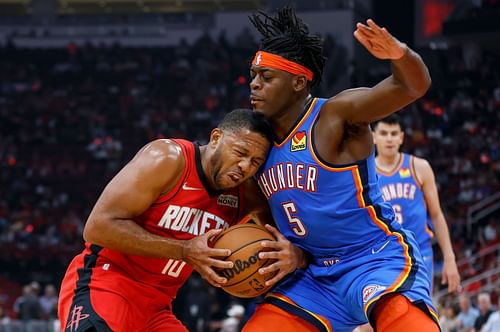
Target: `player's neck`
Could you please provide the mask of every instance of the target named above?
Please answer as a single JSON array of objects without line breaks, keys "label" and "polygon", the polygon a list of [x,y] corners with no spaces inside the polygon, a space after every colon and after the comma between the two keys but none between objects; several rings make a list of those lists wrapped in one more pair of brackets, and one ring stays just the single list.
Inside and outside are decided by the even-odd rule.
[{"label": "player's neck", "polygon": [[400,152],[397,153],[393,155],[389,155],[379,154],[376,158],[376,163],[378,168],[384,171],[389,172],[395,169],[395,168],[399,163],[402,157]]},{"label": "player's neck", "polygon": [[305,107],[310,104],[310,103],[313,98],[309,93],[306,96],[298,98],[296,101],[288,105],[283,111],[278,114],[276,118],[270,120],[278,141],[280,141],[285,138],[286,135],[288,135],[293,126],[297,123],[299,117],[303,115]]},{"label": "player's neck", "polygon": [[212,166],[211,166],[209,153],[207,151],[207,145],[204,145],[199,147],[200,152],[201,166],[203,172],[207,181],[209,186],[214,190],[216,190],[215,185],[215,183],[213,183],[213,176],[211,176],[212,170]]}]

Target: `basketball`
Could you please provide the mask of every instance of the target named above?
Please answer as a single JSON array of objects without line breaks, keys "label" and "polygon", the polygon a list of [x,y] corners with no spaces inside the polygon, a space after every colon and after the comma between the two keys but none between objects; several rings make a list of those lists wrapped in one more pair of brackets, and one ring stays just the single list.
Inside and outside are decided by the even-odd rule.
[{"label": "basketball", "polygon": [[[226,292],[234,296],[242,298],[252,298],[262,294],[268,291],[270,287],[265,287],[265,282],[273,277],[276,273],[262,275],[258,273],[259,268],[272,264],[275,261],[267,259],[263,260],[258,257],[258,253],[263,249],[260,245],[261,240],[276,240],[272,234],[263,227],[259,225],[251,223],[246,223],[233,226],[224,231],[214,239],[213,248],[231,249],[231,255],[223,260],[234,262],[234,266],[230,269],[218,269],[215,271],[228,280],[227,284],[222,287]],[[253,217],[247,216],[243,222],[251,221]]]}]

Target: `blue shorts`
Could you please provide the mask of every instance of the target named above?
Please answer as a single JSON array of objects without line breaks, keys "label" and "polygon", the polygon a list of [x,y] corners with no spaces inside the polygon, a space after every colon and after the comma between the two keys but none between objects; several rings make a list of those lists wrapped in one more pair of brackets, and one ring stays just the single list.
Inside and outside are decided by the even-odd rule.
[{"label": "blue shorts", "polygon": [[266,301],[303,318],[318,327],[320,331],[350,332],[356,327],[367,322],[376,301],[383,295],[394,292],[399,292],[427,313],[438,323],[436,312],[431,299],[429,278],[416,242],[413,233],[402,229],[399,223],[395,222],[390,225],[397,233],[385,237],[374,245],[345,257],[333,257],[315,258],[306,270],[298,270],[277,286],[266,296]]},{"label": "blue shorts", "polygon": [[431,293],[432,295],[433,285],[434,271],[433,254],[433,250],[431,245],[425,247],[421,246],[420,245],[420,250],[427,273],[428,280],[430,285],[431,285]]}]

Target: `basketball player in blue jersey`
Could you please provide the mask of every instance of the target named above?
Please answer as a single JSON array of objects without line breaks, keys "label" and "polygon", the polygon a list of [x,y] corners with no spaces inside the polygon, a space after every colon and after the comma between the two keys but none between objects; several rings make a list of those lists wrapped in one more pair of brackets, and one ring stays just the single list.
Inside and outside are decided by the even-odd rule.
[{"label": "basketball player in blue jersey", "polygon": [[[251,16],[251,21],[262,35],[261,46],[253,60],[251,68],[251,102],[255,111],[263,113],[274,128],[276,139],[266,161],[257,174],[258,184],[270,204],[273,216],[280,231],[288,240],[309,254],[309,263],[306,268],[298,269],[275,286],[244,327],[245,332],[268,331],[324,331],[347,332],[368,321],[378,331],[432,332],[439,331],[436,313],[431,301],[430,286],[416,239],[398,223],[391,205],[384,202],[377,180],[372,133],[368,125],[404,107],[424,94],[430,85],[430,77],[426,66],[416,53],[370,19],[366,24],[358,23],[354,36],[375,58],[391,60],[392,75],[373,87],[347,90],[329,99],[313,98],[309,90],[320,81],[325,61],[320,38],[309,34],[307,27],[289,6],[273,16],[262,13]],[[274,252],[260,252],[262,258],[278,258]],[[267,268],[261,268],[259,273],[268,273]],[[270,242],[264,245],[273,248]]]},{"label": "basketball player in blue jersey", "polygon": [[[460,282],[460,277],[458,272],[446,222],[441,207],[433,170],[426,160],[399,151],[404,139],[404,134],[399,115],[393,114],[371,125],[372,126],[374,142],[377,148],[377,157],[375,158],[381,191],[386,201],[391,203],[395,212],[396,220],[414,233],[424,260],[430,285],[433,285],[433,260],[432,239],[435,235],[442,252],[444,260],[441,283],[448,284],[448,291],[452,292],[458,289]],[[367,332],[372,330],[364,325],[359,331]]]},{"label": "basketball player in blue jersey", "polygon": [[405,228],[414,232],[416,238],[427,269],[429,281],[432,286],[433,276],[433,262],[432,239],[435,234],[444,259],[441,283],[448,284],[448,292],[456,291],[460,283],[460,279],[450,238],[448,227],[441,208],[433,170],[427,160],[399,152],[400,147],[403,143],[404,135],[398,114],[393,114],[373,124],[373,132],[374,142],[377,147],[377,156],[375,160],[379,177],[379,183],[385,200],[392,204],[397,220]]}]

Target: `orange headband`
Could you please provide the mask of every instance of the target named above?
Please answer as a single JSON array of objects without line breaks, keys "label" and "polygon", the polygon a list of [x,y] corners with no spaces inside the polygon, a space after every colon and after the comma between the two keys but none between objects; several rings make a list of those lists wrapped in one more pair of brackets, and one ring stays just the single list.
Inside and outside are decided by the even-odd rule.
[{"label": "orange headband", "polygon": [[266,52],[262,51],[258,51],[255,56],[252,62],[253,65],[262,66],[285,71],[296,75],[300,74],[304,74],[308,81],[312,81],[313,77],[313,72],[307,68],[295,62],[288,60],[281,56]]}]

